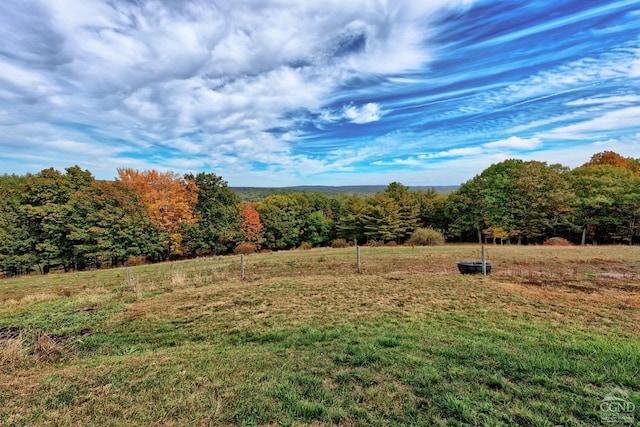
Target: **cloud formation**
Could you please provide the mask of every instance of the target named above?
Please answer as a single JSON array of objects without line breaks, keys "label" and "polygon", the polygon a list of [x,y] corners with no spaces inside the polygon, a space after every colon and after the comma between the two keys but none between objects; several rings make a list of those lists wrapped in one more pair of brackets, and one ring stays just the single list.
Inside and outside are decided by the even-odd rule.
[{"label": "cloud formation", "polygon": [[[320,115],[321,122],[333,123],[343,120],[357,124],[363,124],[373,122],[380,120],[382,113],[378,104],[376,103],[368,103],[359,107],[352,104],[346,105],[340,110],[336,112],[329,110],[322,111]],[[318,124],[320,128],[323,124]]]},{"label": "cloud formation", "polygon": [[483,148],[496,149],[504,149],[527,150],[531,150],[537,148],[543,145],[540,138],[536,137],[528,139],[524,139],[516,136],[513,136],[506,139],[501,140],[487,143],[483,144]]},{"label": "cloud formation", "polygon": [[[640,40],[636,30],[640,0],[621,0],[604,4],[566,0],[554,4],[524,3],[519,6],[496,1],[478,2],[472,0],[311,2],[291,0],[182,1],[156,0],[10,0],[0,3],[0,158],[6,172],[33,172],[51,166],[62,168],[76,163],[103,178],[113,178],[117,167],[172,169],[180,172],[213,171],[235,185],[271,185],[371,183],[372,173],[384,177],[411,169],[417,181],[406,184],[455,184],[469,178],[465,159],[474,158],[478,168],[501,156],[550,155],[548,149],[577,146],[593,149],[595,141],[626,141],[640,131],[637,106],[640,95]],[[452,182],[441,182],[440,164],[457,170]],[[628,144],[623,155],[640,156],[637,145]]]}]

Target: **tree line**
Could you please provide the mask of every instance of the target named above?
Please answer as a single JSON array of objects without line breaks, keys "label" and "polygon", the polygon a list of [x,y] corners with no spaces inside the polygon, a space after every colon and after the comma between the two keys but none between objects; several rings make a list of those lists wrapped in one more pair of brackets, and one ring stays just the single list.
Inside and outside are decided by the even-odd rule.
[{"label": "tree line", "polygon": [[552,237],[561,237],[578,244],[636,244],[640,236],[640,161],[611,152],[594,154],[588,163],[574,169],[544,162],[513,159],[494,164],[446,196],[432,190],[414,191],[395,181],[384,190],[367,197],[354,194],[332,197],[319,193],[272,194],[258,201],[243,200],[220,176],[210,173],[180,175],[174,172],[140,171],[126,168],[118,169],[118,177],[113,181],[96,180],[90,172],[77,166],[66,168],[64,173],[51,168],[33,174],[0,176],[0,269],[6,274],[18,274],[37,269],[46,272],[55,267],[67,271],[121,265],[132,260],[151,262],[182,258],[232,253],[236,251],[282,250],[300,247],[328,246],[338,242],[364,244],[405,244],[418,229],[429,228],[440,231],[450,241],[474,241],[500,243],[541,243]]}]

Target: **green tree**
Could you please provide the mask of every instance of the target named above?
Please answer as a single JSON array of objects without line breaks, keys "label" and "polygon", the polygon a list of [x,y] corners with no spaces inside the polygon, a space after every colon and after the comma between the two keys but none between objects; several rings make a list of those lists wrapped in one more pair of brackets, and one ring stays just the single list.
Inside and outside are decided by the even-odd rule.
[{"label": "green tree", "polygon": [[450,219],[448,230],[449,234],[460,238],[464,240],[471,238],[475,235],[479,243],[482,243],[482,230],[486,228],[484,213],[484,207],[485,203],[482,191],[484,183],[479,175],[462,184],[459,189],[455,191],[448,196],[445,208],[447,215]]},{"label": "green tree", "polygon": [[572,212],[571,206],[573,197],[569,175],[569,169],[558,164],[547,165],[547,162],[529,161],[520,163],[514,171],[514,185],[515,191],[510,198],[509,205],[515,228],[518,232],[517,237],[539,242],[545,238],[561,234],[571,226]]},{"label": "green tree", "polygon": [[264,226],[265,246],[271,249],[288,249],[300,246],[308,216],[311,212],[308,200],[302,194],[296,193],[283,195],[275,195],[269,196],[259,202],[256,207]]},{"label": "green tree", "polygon": [[320,211],[328,218],[335,220],[335,218],[339,209],[339,203],[337,199],[329,197],[323,194],[316,192],[311,192],[309,193],[301,193],[307,201],[311,212],[315,212]]},{"label": "green tree", "polygon": [[315,246],[326,246],[333,240],[335,225],[334,221],[330,218],[322,211],[314,211],[307,218],[304,230],[304,235],[303,240],[310,243]]},{"label": "green tree", "polygon": [[30,252],[35,258],[38,265],[46,272],[53,266],[61,265],[66,271],[74,264],[74,256],[73,245],[67,238],[68,212],[65,206],[74,192],[93,181],[92,175],[87,171],[82,171],[79,167],[75,166],[66,169],[66,175],[52,168],[46,169],[34,175],[27,175],[23,195],[23,205],[27,218],[30,235],[29,241],[31,245]]},{"label": "green tree", "polygon": [[567,177],[568,169],[558,164],[549,165],[545,162],[529,161],[511,159],[490,166],[471,180],[463,184],[460,189],[452,194],[447,202],[449,215],[453,219],[449,230],[452,234],[461,236],[472,230],[476,231],[481,243],[483,231],[494,233],[496,229],[510,237],[517,238],[519,242],[523,239],[536,241],[567,225],[570,216],[572,195]]},{"label": "green tree", "polygon": [[150,219],[147,206],[143,203],[138,193],[118,181],[97,182],[74,193],[67,204],[69,223],[67,238],[73,246],[74,261],[76,268],[81,269],[88,266],[100,267],[107,262],[116,267],[131,256],[144,257],[152,261],[160,259],[165,247],[164,243],[166,239],[161,228]]},{"label": "green tree", "polygon": [[430,190],[414,192],[413,196],[416,200],[418,207],[418,221],[420,227],[429,227],[438,230],[445,230],[449,223],[449,219],[446,213],[447,196],[439,193],[432,189],[428,189]]},{"label": "green tree", "polygon": [[364,217],[367,206],[364,198],[356,194],[348,196],[345,196],[339,200],[338,217],[336,221],[336,228],[337,236],[346,240],[358,243],[364,243],[366,239],[364,225]]},{"label": "green tree", "polygon": [[46,273],[51,267],[62,266],[66,271],[71,268],[80,269],[91,266],[100,266],[109,261],[116,266],[130,256],[143,256],[157,260],[162,233],[149,219],[148,211],[135,192],[126,188],[120,182],[97,182],[89,172],[74,166],[66,169],[64,174],[52,168],[43,170],[35,175],[0,179],[0,190],[6,203],[0,209],[0,264],[14,272],[37,265]]},{"label": "green tree", "polygon": [[24,177],[13,175],[1,175],[0,180],[0,198],[3,202],[0,206],[0,269],[6,274],[17,275],[29,270],[32,266],[36,265],[37,261],[32,249],[35,245],[32,240],[32,236],[29,229],[29,221],[22,202],[25,181]]},{"label": "green tree", "polygon": [[640,218],[640,178],[624,167],[618,167],[607,164],[597,164],[584,166],[574,169],[571,173],[573,189],[576,195],[575,199],[576,221],[581,227],[582,232],[581,241],[583,245],[588,241],[595,243],[610,243],[623,242],[632,243],[634,237],[638,235],[638,222]]},{"label": "green tree", "polygon": [[302,240],[316,246],[328,246],[335,236],[335,219],[339,210],[339,204],[337,200],[317,192],[299,193],[307,200],[309,212],[303,227],[304,231]]},{"label": "green tree", "polygon": [[366,199],[366,206],[363,217],[364,223],[364,234],[368,240],[388,242],[389,241],[395,241],[399,235],[403,235],[405,230],[401,224],[400,208],[397,202],[386,193],[382,192]]},{"label": "green tree", "polygon": [[200,173],[196,175],[189,174],[185,176],[185,180],[194,182],[197,189],[197,200],[195,204],[196,223],[185,227],[185,245],[191,255],[200,255],[224,253],[228,253],[232,251],[236,244],[243,241],[243,224],[239,206],[241,201],[240,197],[234,192],[222,178],[212,173]]},{"label": "green tree", "polygon": [[419,212],[420,206],[417,199],[407,187],[397,182],[393,182],[382,192],[394,201],[397,206],[398,222],[396,240],[401,243],[407,240],[417,228],[419,221]]}]

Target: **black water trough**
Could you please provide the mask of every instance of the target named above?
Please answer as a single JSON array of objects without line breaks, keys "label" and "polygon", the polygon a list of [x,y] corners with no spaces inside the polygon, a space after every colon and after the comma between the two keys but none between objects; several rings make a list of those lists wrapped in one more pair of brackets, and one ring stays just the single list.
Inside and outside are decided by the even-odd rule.
[{"label": "black water trough", "polygon": [[[457,264],[460,274],[482,274],[482,262],[458,262]],[[491,270],[491,264],[486,262],[486,275],[490,274]]]}]

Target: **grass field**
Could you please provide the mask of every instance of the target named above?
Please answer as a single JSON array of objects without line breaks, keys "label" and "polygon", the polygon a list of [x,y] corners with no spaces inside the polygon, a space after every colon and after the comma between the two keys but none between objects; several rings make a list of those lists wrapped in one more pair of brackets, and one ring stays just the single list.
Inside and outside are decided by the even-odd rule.
[{"label": "grass field", "polygon": [[[542,247],[488,246],[488,257],[494,268],[490,277],[462,276],[457,272],[456,261],[479,260],[479,246],[362,248],[362,271],[357,274],[355,249],[321,249],[246,256],[246,279],[240,280],[240,257],[219,257],[130,268],[130,283],[125,268],[0,280],[0,425],[114,426],[119,425],[195,426],[218,425],[402,425],[563,426],[602,425],[607,414],[619,422],[640,423],[640,247]],[[615,389],[623,393],[624,409],[602,405]]]}]

